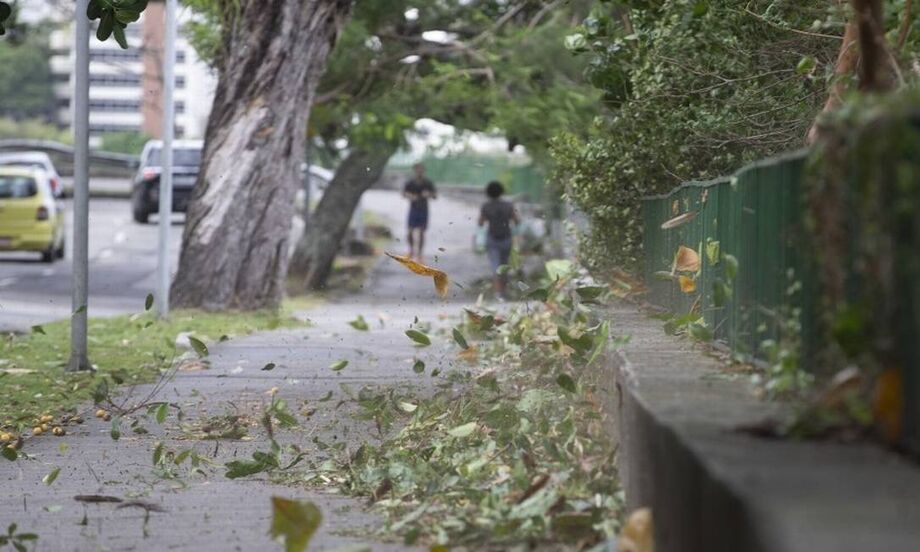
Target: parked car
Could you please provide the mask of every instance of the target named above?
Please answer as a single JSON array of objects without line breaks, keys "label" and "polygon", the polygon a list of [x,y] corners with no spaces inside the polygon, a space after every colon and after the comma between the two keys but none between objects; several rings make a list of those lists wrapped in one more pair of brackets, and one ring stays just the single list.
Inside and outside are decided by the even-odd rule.
[{"label": "parked car", "polygon": [[41,253],[43,262],[52,262],[65,256],[65,218],[63,208],[56,202],[49,175],[43,169],[0,166],[0,251],[33,251]]},{"label": "parked car", "polygon": [[54,197],[62,197],[64,194],[64,188],[62,180],[51,159],[48,154],[42,151],[23,151],[21,152],[16,152],[0,154],[0,167],[38,168],[43,170],[48,176],[50,184],[54,193]]},{"label": "parked car", "polygon": [[[138,172],[132,181],[132,211],[134,220],[139,223],[147,223],[151,214],[159,210],[159,190],[162,167],[162,142],[158,140],[147,141],[141,154]],[[203,141],[182,140],[173,142],[172,185],[172,212],[185,212],[200,169]]]}]

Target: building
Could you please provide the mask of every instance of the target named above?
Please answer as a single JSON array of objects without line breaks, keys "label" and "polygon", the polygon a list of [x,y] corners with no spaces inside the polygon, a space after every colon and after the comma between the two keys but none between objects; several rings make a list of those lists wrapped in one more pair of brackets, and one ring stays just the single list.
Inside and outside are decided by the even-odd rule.
[{"label": "building", "polygon": [[[162,2],[150,2],[140,21],[128,26],[126,33],[129,49],[123,50],[112,39],[102,43],[92,37],[90,47],[90,69],[89,118],[91,139],[97,144],[103,134],[117,132],[140,132],[152,138],[160,138],[162,133],[162,56],[164,36],[164,6]],[[177,138],[203,138],[216,84],[216,76],[198,57],[181,33],[182,21],[188,18],[187,10],[180,10],[179,33],[176,44],[175,85],[174,90],[175,112],[175,134]],[[72,125],[73,71],[75,64],[73,29],[72,23],[50,33],[51,69],[55,81],[56,117],[59,124],[68,128]]]}]

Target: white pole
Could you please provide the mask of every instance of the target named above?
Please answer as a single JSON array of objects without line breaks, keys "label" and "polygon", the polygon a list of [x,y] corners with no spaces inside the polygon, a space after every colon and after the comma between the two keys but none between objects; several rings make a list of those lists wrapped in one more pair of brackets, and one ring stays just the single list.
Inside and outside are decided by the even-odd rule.
[{"label": "white pole", "polygon": [[88,156],[89,152],[89,112],[88,108],[89,90],[89,21],[86,15],[88,0],[76,0],[74,90],[72,109],[74,140],[74,176],[73,273],[71,331],[71,354],[67,371],[91,370],[87,350],[88,254],[89,178]]},{"label": "white pole", "polygon": [[157,316],[162,319],[167,317],[169,312],[169,291],[170,283],[169,246],[172,205],[172,185],[174,114],[174,76],[176,28],[176,0],[165,0],[165,40],[163,56],[163,121],[159,205],[159,232],[156,303]]}]

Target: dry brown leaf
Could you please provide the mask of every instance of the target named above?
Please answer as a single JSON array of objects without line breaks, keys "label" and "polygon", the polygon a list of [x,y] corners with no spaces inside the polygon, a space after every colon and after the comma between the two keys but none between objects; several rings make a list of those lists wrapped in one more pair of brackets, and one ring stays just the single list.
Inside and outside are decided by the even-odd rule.
[{"label": "dry brown leaf", "polygon": [[680,272],[698,272],[700,269],[700,259],[698,253],[694,250],[685,246],[681,245],[678,250],[675,262],[675,271]]},{"label": "dry brown leaf", "polygon": [[683,275],[679,275],[678,280],[681,291],[688,294],[696,292],[696,282],[691,278]]},{"label": "dry brown leaf", "polygon": [[457,356],[461,359],[471,364],[474,364],[478,362],[479,355],[477,347],[471,345],[471,346],[459,352]]},{"label": "dry brown leaf", "polygon": [[614,284],[611,289],[612,293],[616,296],[624,299],[635,295],[647,293],[648,290],[644,284],[639,280],[631,275],[621,270],[614,270],[612,276],[612,283]]},{"label": "dry brown leaf", "polygon": [[664,230],[671,229],[680,226],[689,222],[696,218],[698,212],[694,211],[690,211],[677,216],[670,219],[664,222],[659,227]]},{"label": "dry brown leaf", "polygon": [[622,530],[618,544],[619,544],[618,551],[641,552],[654,552],[654,539],[652,515],[650,508],[641,508],[632,512]]},{"label": "dry brown leaf", "polygon": [[195,359],[187,360],[182,362],[178,368],[178,371],[189,372],[196,371],[205,370],[209,369],[209,365],[201,360]]},{"label": "dry brown leaf", "polygon": [[395,260],[413,272],[420,275],[429,276],[433,278],[435,287],[437,292],[440,297],[446,297],[448,293],[449,279],[447,275],[444,271],[419,263],[406,256],[393,254],[389,252],[385,252],[387,256]]},{"label": "dry brown leaf", "polygon": [[901,370],[894,368],[890,368],[883,371],[879,376],[876,382],[873,395],[872,408],[876,426],[887,443],[893,444],[899,441],[902,433],[904,408],[903,399],[903,380]]}]

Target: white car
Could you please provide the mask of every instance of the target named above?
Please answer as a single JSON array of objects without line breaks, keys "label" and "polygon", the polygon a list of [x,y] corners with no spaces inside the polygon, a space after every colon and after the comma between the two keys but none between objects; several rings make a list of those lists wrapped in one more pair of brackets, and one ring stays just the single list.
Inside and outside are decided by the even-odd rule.
[{"label": "white car", "polygon": [[0,153],[0,166],[22,168],[30,169],[35,168],[42,169],[47,176],[49,181],[55,198],[61,198],[64,194],[64,190],[62,180],[52,161],[47,153],[40,151],[21,151],[23,152]]}]

